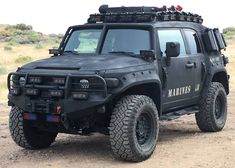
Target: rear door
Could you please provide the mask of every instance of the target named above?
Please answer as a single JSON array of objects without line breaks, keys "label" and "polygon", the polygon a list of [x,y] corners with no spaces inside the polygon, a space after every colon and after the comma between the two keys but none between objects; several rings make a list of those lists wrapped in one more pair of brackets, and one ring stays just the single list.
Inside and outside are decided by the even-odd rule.
[{"label": "rear door", "polygon": [[206,70],[205,63],[205,57],[202,51],[201,43],[199,36],[194,29],[184,29],[183,32],[187,43],[187,47],[189,51],[188,56],[189,56],[191,61],[194,65],[193,70],[194,68],[194,84],[192,88],[193,94],[192,92],[194,98],[199,98],[201,89],[202,87],[202,82],[203,82]]},{"label": "rear door", "polygon": [[[192,89],[194,82],[194,65],[186,51],[185,40],[183,37],[182,30],[177,28],[172,29],[159,29],[157,30],[161,59],[163,86],[162,98],[163,104],[163,111],[168,111],[174,108],[178,108],[186,106],[192,101],[191,99],[193,95]],[[180,55],[177,57],[167,58],[165,53],[166,47],[166,42],[180,42]]]}]

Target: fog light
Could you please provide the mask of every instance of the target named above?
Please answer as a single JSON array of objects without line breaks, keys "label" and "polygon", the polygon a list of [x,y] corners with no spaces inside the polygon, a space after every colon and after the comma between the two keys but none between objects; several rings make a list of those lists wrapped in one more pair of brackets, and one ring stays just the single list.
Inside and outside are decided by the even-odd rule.
[{"label": "fog light", "polygon": [[28,95],[38,95],[38,91],[39,93],[38,89],[34,89],[28,88],[26,89],[25,90],[25,94]]},{"label": "fog light", "polygon": [[50,90],[50,95],[53,97],[62,97],[63,95],[63,91],[61,90]]},{"label": "fog light", "polygon": [[86,92],[73,92],[72,95],[73,99],[80,99],[84,100],[88,99],[88,93]]},{"label": "fog light", "polygon": [[11,94],[15,96],[19,95],[20,93],[20,88],[11,88],[10,90],[10,94]]},{"label": "fog light", "polygon": [[29,83],[41,83],[42,82],[42,78],[40,77],[29,77]]},{"label": "fog light", "polygon": [[64,84],[65,82],[65,78],[53,78],[53,82],[57,84]]}]

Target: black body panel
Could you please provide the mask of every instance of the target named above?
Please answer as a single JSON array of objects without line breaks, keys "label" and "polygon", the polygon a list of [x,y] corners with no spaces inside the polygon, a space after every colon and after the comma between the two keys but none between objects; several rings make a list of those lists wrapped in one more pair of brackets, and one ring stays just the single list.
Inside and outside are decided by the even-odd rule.
[{"label": "black body panel", "polygon": [[[128,94],[145,94],[154,100],[160,116],[174,113],[179,110],[186,109],[182,114],[191,113],[188,109],[191,109],[198,105],[200,100],[207,91],[210,81],[217,81],[223,84],[228,95],[229,91],[228,76],[224,64],[224,58],[219,51],[208,52],[206,48],[202,37],[207,28],[200,24],[192,21],[158,21],[156,20],[152,22],[138,23],[94,23],[77,26],[71,26],[66,33],[59,48],[60,54],[47,59],[36,61],[25,65],[18,69],[16,73],[10,73],[8,79],[9,97],[9,105],[17,106],[27,112],[33,113],[61,115],[66,118],[61,122],[68,131],[74,129],[78,130],[96,125],[101,125],[106,127],[109,122],[113,107],[120,98]],[[116,53],[101,54],[102,49],[105,38],[109,29],[137,29],[149,31],[150,37],[150,51],[154,53],[154,58],[148,59],[144,56],[127,53]],[[93,29],[95,28],[103,30],[102,31],[94,53],[63,53],[70,37],[74,30]],[[176,29],[180,31],[185,49],[185,53],[181,56],[168,58],[163,56],[165,51],[161,51],[160,37],[158,31],[161,30],[169,30]],[[198,44],[202,50],[196,54],[191,54],[189,41],[187,41],[185,33],[186,28],[195,31],[198,38]],[[39,83],[29,83],[29,77],[36,77],[40,78]],[[59,78],[57,82],[61,82],[60,79],[64,80],[64,84],[56,83],[54,78]],[[176,42],[170,38],[165,42]],[[58,94],[59,98],[52,94]],[[24,81],[25,83],[20,83],[20,80]],[[55,93],[50,93],[54,91],[59,91]],[[27,95],[28,93],[36,95]],[[58,108],[62,109],[58,112]]]}]

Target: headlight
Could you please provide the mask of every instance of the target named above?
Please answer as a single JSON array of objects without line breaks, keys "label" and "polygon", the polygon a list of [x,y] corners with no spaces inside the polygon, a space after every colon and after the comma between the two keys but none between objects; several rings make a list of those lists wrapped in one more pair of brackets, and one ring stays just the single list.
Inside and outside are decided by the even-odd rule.
[{"label": "headlight", "polygon": [[39,91],[38,89],[30,88],[26,88],[25,90],[25,94],[30,96],[34,96],[38,95]]},{"label": "headlight", "polygon": [[38,84],[42,82],[42,78],[40,77],[29,77],[29,83],[37,83]]},{"label": "headlight", "polygon": [[65,78],[53,78],[53,82],[56,84],[64,84],[65,82]]},{"label": "headlight", "polygon": [[88,93],[86,92],[73,92],[72,95],[73,99],[79,99],[84,100],[88,99]]},{"label": "headlight", "polygon": [[115,78],[105,78],[106,83],[109,88],[114,88],[119,86],[119,79]]},{"label": "headlight", "polygon": [[62,97],[63,95],[63,91],[61,90],[50,90],[50,95],[53,97]]},{"label": "headlight", "polygon": [[25,84],[25,77],[20,77],[19,82],[19,83],[22,88]]},{"label": "headlight", "polygon": [[15,95],[13,96],[18,96],[20,93],[20,88],[11,88],[10,90],[10,94]]}]

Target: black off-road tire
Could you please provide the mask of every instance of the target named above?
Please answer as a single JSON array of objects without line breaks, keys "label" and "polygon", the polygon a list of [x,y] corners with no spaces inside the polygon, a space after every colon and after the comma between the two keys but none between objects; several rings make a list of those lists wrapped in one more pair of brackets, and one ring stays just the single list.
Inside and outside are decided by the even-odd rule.
[{"label": "black off-road tire", "polygon": [[217,82],[212,82],[208,90],[207,96],[201,102],[199,107],[200,111],[199,112],[195,114],[197,124],[200,130],[204,132],[216,132],[222,130],[225,125],[227,117],[227,99],[225,90],[222,84]]},{"label": "black off-road tire", "polygon": [[139,162],[145,160],[150,157],[154,150],[156,146],[157,141],[159,132],[159,121],[158,112],[156,107],[152,99],[146,96],[142,95],[129,95],[122,98],[116,105],[113,111],[111,118],[109,130],[110,136],[111,147],[113,151],[115,157],[123,160],[130,161]]},{"label": "black off-road tire", "polygon": [[10,112],[9,121],[9,125],[10,133],[12,137],[16,144],[24,148],[29,149],[39,149],[49,147],[54,141],[58,133],[50,132],[40,131],[35,128],[31,126],[30,122],[25,121],[23,118],[23,110],[15,106],[12,108]]}]

